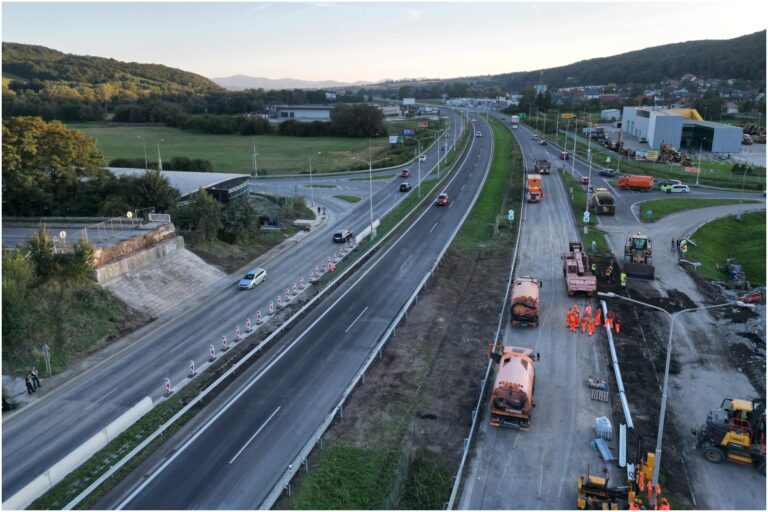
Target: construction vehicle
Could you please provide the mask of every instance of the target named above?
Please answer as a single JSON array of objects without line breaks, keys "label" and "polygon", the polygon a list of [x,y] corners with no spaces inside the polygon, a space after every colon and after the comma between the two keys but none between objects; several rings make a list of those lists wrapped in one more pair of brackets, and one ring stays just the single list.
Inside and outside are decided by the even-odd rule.
[{"label": "construction vehicle", "polygon": [[626,510],[628,501],[628,492],[626,486],[622,487],[612,488],[608,486],[609,477],[601,477],[589,474],[589,469],[588,474],[579,476],[577,494],[577,509],[582,510],[588,509],[595,510]]},{"label": "construction vehicle", "polygon": [[515,115],[509,117],[509,120],[512,125],[515,126],[519,123],[519,116]]},{"label": "construction vehicle", "polygon": [[760,471],[765,472],[765,463],[766,405],[764,399],[743,400],[739,399],[725,399],[719,408],[708,412],[706,424],[698,429],[693,428],[692,432],[696,438],[696,447],[703,450],[703,455],[709,462],[720,463],[726,460],[737,463],[755,466]]},{"label": "construction vehicle", "polygon": [[602,214],[615,215],[615,202],[612,195],[608,189],[600,187],[595,189],[590,200],[590,208],[598,214]]},{"label": "construction vehicle", "polygon": [[582,251],[582,246],[580,242],[569,242],[569,252],[565,253],[562,258],[563,262],[563,276],[566,281],[566,286],[567,294],[571,296],[578,292],[582,292],[591,297],[596,292],[597,286],[597,281],[591,270],[588,255]]},{"label": "construction vehicle", "polygon": [[544,194],[542,188],[542,183],[541,176],[537,174],[528,174],[527,177],[527,188],[526,186],[527,200],[529,202],[537,202],[544,198]]},{"label": "construction vehicle", "polygon": [[650,238],[639,232],[626,240],[624,256],[625,260],[623,271],[629,276],[653,279],[655,274],[655,267],[651,264],[652,250],[652,243]]},{"label": "construction vehicle", "polygon": [[746,280],[746,275],[743,269],[742,265],[736,263],[735,258],[728,258],[724,264],[716,263],[717,269],[728,274],[729,280],[726,284],[727,287],[733,289],[751,289],[750,282]]},{"label": "construction vehicle", "polygon": [[649,191],[653,188],[654,179],[652,176],[634,175],[629,175],[627,176],[620,176],[617,181],[618,188],[625,190],[630,190]]},{"label": "construction vehicle", "polygon": [[540,174],[550,174],[551,170],[551,164],[549,160],[545,159],[537,159],[534,165],[534,172],[538,172]]},{"label": "construction vehicle", "polygon": [[532,410],[534,406],[533,398],[535,379],[534,362],[531,349],[518,347],[498,345],[491,355],[492,359],[499,365],[497,371],[491,398],[491,418],[490,425],[498,427],[508,427],[528,431],[530,426]]},{"label": "construction vehicle", "polygon": [[540,312],[539,305],[539,290],[543,284],[539,280],[528,276],[524,276],[516,278],[514,284],[510,301],[510,321],[512,326],[526,326],[537,327]]}]

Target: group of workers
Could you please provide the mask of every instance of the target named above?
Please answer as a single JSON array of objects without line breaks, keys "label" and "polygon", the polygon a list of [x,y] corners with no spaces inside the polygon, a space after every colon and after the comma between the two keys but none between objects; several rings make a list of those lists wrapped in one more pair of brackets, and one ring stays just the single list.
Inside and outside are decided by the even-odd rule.
[{"label": "group of workers", "polygon": [[637,477],[637,493],[634,500],[629,503],[629,510],[646,510],[643,500],[640,496],[644,490],[647,494],[647,502],[650,504],[653,492],[655,491],[655,499],[654,510],[671,510],[670,505],[667,499],[661,495],[661,486],[657,483],[654,490],[652,483],[649,479],[646,483],[645,474],[643,471],[639,471]]},{"label": "group of workers", "polygon": [[605,326],[614,329],[617,334],[620,334],[621,316],[619,312],[608,311],[602,325],[602,311],[599,307],[595,310],[593,316],[593,310],[591,305],[587,305],[581,314],[577,305],[575,305],[567,311],[567,326],[571,332],[578,332],[579,327],[581,327],[581,333],[592,336],[596,327]]},{"label": "group of workers", "polygon": [[[606,267],[603,273],[603,277],[607,282],[612,283],[613,266],[615,262],[612,258],[608,265]],[[620,284],[622,288],[626,288],[627,282],[627,274],[621,271],[620,276]],[[598,276],[598,269],[597,264],[593,262],[590,267],[590,269],[593,275]]]}]

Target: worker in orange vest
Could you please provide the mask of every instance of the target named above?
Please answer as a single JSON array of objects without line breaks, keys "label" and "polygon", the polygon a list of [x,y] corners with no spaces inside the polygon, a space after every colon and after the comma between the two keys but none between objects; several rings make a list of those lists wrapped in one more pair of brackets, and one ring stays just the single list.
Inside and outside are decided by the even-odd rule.
[{"label": "worker in orange vest", "polygon": [[595,323],[594,318],[590,316],[591,317],[588,317],[587,323],[588,335],[591,337],[594,333],[595,327]]},{"label": "worker in orange vest", "polygon": [[652,495],[653,488],[652,481],[648,481],[646,486],[647,496],[647,500],[650,502]]},{"label": "worker in orange vest", "polygon": [[571,328],[571,332],[577,332],[579,323],[580,321],[578,308],[576,308],[576,311],[572,310],[572,323],[570,327]]},{"label": "worker in orange vest", "polygon": [[610,329],[614,328],[613,327],[613,316],[614,318],[613,312],[609,310],[606,315],[605,322],[605,326],[606,326]]},{"label": "worker in orange vest", "polygon": [[586,333],[588,321],[590,317],[585,311],[583,315],[582,314],[581,325],[581,329],[582,335]]},{"label": "worker in orange vest", "polygon": [[589,316],[590,315],[592,314],[592,309],[591,305],[587,305],[584,310],[584,314]]},{"label": "worker in orange vest", "polygon": [[572,320],[572,311],[570,308],[567,310],[566,319],[566,327],[570,328],[570,327]]},{"label": "worker in orange vest", "polygon": [[616,333],[619,334],[620,332],[621,315],[618,311],[614,314],[613,321]]},{"label": "worker in orange vest", "polygon": [[670,505],[667,499],[665,498],[661,498],[659,506],[658,505],[659,510],[670,510]]},{"label": "worker in orange vest", "polygon": [[595,327],[599,327],[601,326],[602,314],[602,310],[599,308],[597,308],[594,317],[594,321]]}]

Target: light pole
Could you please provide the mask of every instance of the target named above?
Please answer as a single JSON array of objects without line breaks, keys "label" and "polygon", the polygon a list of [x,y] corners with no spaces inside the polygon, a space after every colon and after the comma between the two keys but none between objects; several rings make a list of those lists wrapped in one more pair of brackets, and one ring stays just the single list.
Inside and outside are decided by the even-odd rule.
[{"label": "light pole", "polygon": [[418,160],[417,169],[418,175],[417,190],[418,188],[417,196],[420,200],[420,195],[421,175],[420,171],[421,163],[421,141],[413,137],[407,136],[406,135],[405,139],[411,139],[416,141],[418,145]]},{"label": "light pole", "polygon": [[137,139],[141,139],[141,140],[143,144],[144,153],[145,167],[145,171],[149,170],[148,169],[148,160],[147,153],[146,144],[145,140],[143,136],[137,135]]},{"label": "light pole", "polygon": [[[668,340],[661,402],[656,446],[652,485],[652,489],[655,491],[658,481],[661,463],[662,444],[662,440],[668,391],[668,381],[671,361],[672,345],[672,339],[675,320],[681,314],[694,311],[735,305],[741,307],[752,307],[740,301],[734,301],[715,305],[684,309],[673,313],[671,313],[657,306],[636,300],[610,292],[598,292],[599,296],[610,298],[616,298],[628,301],[654,309],[663,313],[669,318],[670,326]],[[652,510],[655,504],[655,492],[652,492],[651,500],[647,507]]]},{"label": "light pole", "polygon": [[741,212],[744,193],[745,185],[745,181],[748,168],[749,169],[751,169],[751,167],[747,168],[744,168],[743,170],[742,189],[740,197],[739,208],[736,218],[736,220],[740,220],[741,218]]},{"label": "light pole", "polygon": [[389,157],[384,158],[376,161],[371,161],[372,155],[372,143],[369,137],[369,160],[365,160],[357,157],[352,157],[353,160],[358,160],[367,163],[369,167],[369,177],[370,219],[370,235],[372,240],[375,236],[373,224],[373,204],[372,181],[372,163],[377,163],[389,159]]},{"label": "light pole", "polygon": [[560,112],[561,111],[557,110],[556,122],[555,139],[555,144],[557,147],[557,143],[559,132],[559,124]]},{"label": "light pole", "polygon": [[576,150],[577,142],[576,137],[577,139],[578,125],[578,118],[577,116],[575,120],[574,137],[573,153],[572,164],[572,175],[576,174],[575,173]]},{"label": "light pole", "polygon": [[252,138],[253,144],[253,160],[254,172],[254,176],[258,176],[257,158],[258,154],[256,151],[256,141],[255,137]]},{"label": "light pole", "polygon": [[617,175],[620,171],[620,163],[622,154],[621,151],[623,143],[623,136],[622,138],[620,134],[619,146],[618,150],[617,167],[616,172],[617,170]]},{"label": "light pole", "polygon": [[696,186],[700,185],[699,184],[699,179],[701,171],[701,161],[702,157],[703,143],[706,139],[706,137],[703,137],[700,142],[700,147],[698,163],[698,170],[696,178]]},{"label": "light pole", "polygon": [[[312,178],[312,156],[309,156],[309,171],[310,181],[311,197],[312,209],[314,210],[315,206],[314,195],[314,190]],[[318,152],[318,155],[322,153]]]},{"label": "light pole", "polygon": [[158,170],[160,171],[164,170],[162,168],[162,161],[160,151],[160,143],[164,141],[164,138],[162,138],[157,142],[158,160]]}]

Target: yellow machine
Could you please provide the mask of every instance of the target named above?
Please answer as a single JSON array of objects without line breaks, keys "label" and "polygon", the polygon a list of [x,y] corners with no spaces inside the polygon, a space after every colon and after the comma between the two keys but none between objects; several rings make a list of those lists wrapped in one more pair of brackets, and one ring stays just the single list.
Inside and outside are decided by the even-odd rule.
[{"label": "yellow machine", "polygon": [[720,463],[726,460],[737,463],[752,465],[761,471],[765,472],[765,449],[766,417],[765,400],[757,399],[751,401],[736,399],[725,399],[719,409],[715,409],[709,412],[706,424],[699,429],[693,429],[692,433],[696,436],[697,447],[703,450],[704,458],[713,463]]},{"label": "yellow machine", "polygon": [[653,279],[655,275],[655,269],[651,262],[652,250],[652,246],[651,239],[639,232],[626,240],[624,257],[625,255],[624,271],[626,274],[634,277]]}]

